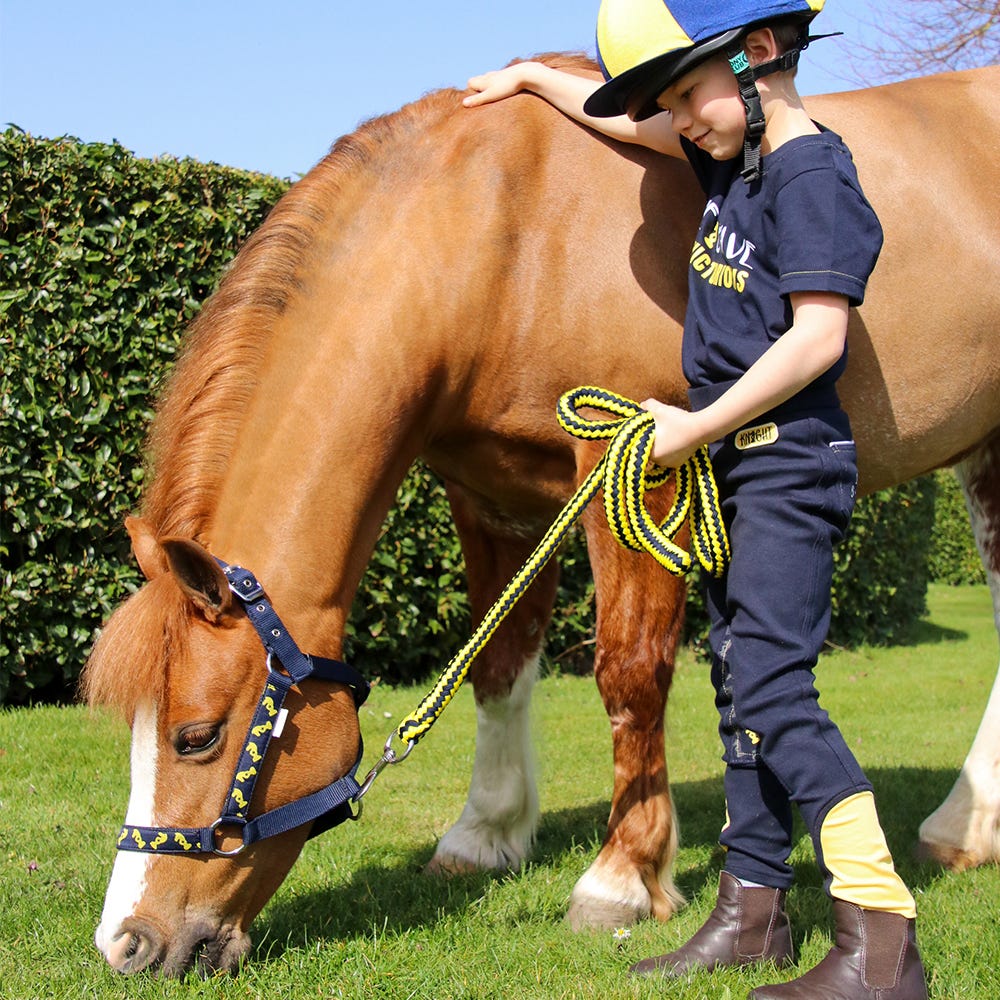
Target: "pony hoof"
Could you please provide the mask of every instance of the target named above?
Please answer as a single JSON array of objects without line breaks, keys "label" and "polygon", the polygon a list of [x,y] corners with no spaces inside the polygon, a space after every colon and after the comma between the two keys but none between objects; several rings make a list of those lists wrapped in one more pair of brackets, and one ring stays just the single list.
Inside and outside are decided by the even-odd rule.
[{"label": "pony hoof", "polygon": [[445,856],[435,855],[424,868],[424,873],[430,876],[439,877],[449,877],[472,874],[481,870],[470,861],[452,856]]},{"label": "pony hoof", "polygon": [[569,909],[565,918],[571,929],[576,932],[588,930],[608,930],[633,925],[649,914],[638,911],[636,907],[625,903],[591,898],[571,898]]},{"label": "pony hoof", "polygon": [[949,871],[959,872],[980,866],[983,862],[982,858],[973,852],[957,846],[920,840],[915,852],[917,861],[934,863]]},{"label": "pony hoof", "polygon": [[589,900],[585,902],[572,900],[565,919],[572,930],[577,932],[588,930],[605,930],[634,925],[644,916],[625,904],[615,904],[604,901]]}]

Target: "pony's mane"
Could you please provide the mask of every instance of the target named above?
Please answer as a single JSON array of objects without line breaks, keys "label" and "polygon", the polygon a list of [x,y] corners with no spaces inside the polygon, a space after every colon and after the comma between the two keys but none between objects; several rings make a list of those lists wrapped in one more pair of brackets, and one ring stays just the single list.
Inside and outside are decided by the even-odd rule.
[{"label": "pony's mane", "polygon": [[[205,540],[237,430],[255,390],[273,326],[298,288],[301,266],[316,236],[326,222],[351,178],[386,156],[407,154],[408,144],[401,140],[445,117],[459,115],[460,92],[441,89],[391,114],[371,120],[336,142],[328,155],[281,198],[261,227],[249,237],[191,327],[180,360],[166,384],[150,434],[147,451],[148,473],[142,511],[159,533]],[[594,64],[584,56],[551,54],[539,57],[555,67],[593,70]]]},{"label": "pony's mane", "polygon": [[[351,182],[392,156],[411,155],[409,137],[451,116],[462,122],[459,91],[441,89],[391,114],[370,120],[336,142],[329,154],[283,196],[260,228],[250,236],[190,328],[181,358],[168,380],[151,429],[147,451],[149,473],[141,511],[160,536],[181,536],[206,542],[218,496],[240,422],[254,394],[272,330],[299,287],[301,267],[316,236],[346,196]],[[109,619],[81,679],[81,691],[91,703],[115,705],[130,720],[140,699],[160,700],[167,682],[169,658],[181,652],[189,608],[165,577],[146,585]],[[556,67],[580,71],[594,70],[594,63],[583,55],[552,54],[536,57]]]}]

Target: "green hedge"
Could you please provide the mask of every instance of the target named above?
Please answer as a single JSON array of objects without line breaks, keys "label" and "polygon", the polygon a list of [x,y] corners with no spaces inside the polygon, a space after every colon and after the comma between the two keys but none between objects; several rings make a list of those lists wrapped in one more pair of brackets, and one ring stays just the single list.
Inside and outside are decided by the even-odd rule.
[{"label": "green hedge", "polygon": [[981,584],[986,583],[986,574],[975,544],[963,492],[952,470],[939,470],[935,475],[937,494],[934,523],[929,554],[929,572],[932,580],[952,585]]},{"label": "green hedge", "polygon": [[3,519],[0,531],[3,589],[0,599],[0,702],[63,692],[76,678],[97,625],[139,580],[122,527],[123,515],[135,506],[143,473],[140,455],[154,391],[174,358],[181,333],[219,278],[221,268],[284,190],[285,184],[272,178],[186,160],[142,161],[119,145],[83,144],[68,137],[45,142],[9,128],[0,138],[0,346],[3,352],[0,391],[0,476],[3,492]]},{"label": "green hedge", "polygon": [[852,646],[863,642],[888,643],[907,640],[915,623],[926,611],[925,595],[929,574],[927,554],[934,516],[936,485],[934,477],[923,477],[893,489],[883,490],[862,499],[858,504],[846,537],[836,551],[831,623],[829,640],[833,645]]},{"label": "green hedge", "polygon": [[[136,508],[143,477],[142,445],[156,390],[176,353],[181,334],[239,245],[286,188],[281,180],[191,161],[137,159],[119,145],[84,144],[69,138],[42,141],[11,128],[0,135],[0,471],[3,505],[0,546],[3,589],[0,595],[0,704],[69,695],[100,621],[140,582],[121,523],[126,512]],[[407,476],[356,601],[349,626],[348,649],[358,666],[391,682],[420,679],[439,669],[468,637],[469,623],[460,555],[441,486],[419,465]],[[923,610],[927,522],[933,510],[933,490],[918,484],[862,502],[838,572],[833,642],[891,641]],[[585,550],[579,536],[563,552],[563,584],[548,646],[550,661],[567,670],[589,669],[593,600]],[[692,596],[690,630],[702,628],[697,595]]]}]

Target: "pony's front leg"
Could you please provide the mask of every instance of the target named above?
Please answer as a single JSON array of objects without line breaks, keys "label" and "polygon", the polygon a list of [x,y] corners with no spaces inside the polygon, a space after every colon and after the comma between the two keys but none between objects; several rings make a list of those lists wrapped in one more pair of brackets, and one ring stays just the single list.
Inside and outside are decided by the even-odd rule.
[{"label": "pony's front leg", "polygon": [[[427,869],[432,872],[447,873],[475,870],[517,870],[531,848],[538,821],[539,809],[530,726],[530,703],[544,633],[550,619],[559,572],[555,559],[547,565],[505,619],[473,665],[470,675],[475,689],[477,728],[475,755],[468,798],[459,820],[444,834]],[[533,542],[499,536],[482,527],[474,504],[455,487],[449,487],[449,498],[464,553],[472,613],[478,622],[533,550]]]},{"label": "pony's front leg", "polygon": [[592,507],[585,515],[589,549],[597,590],[597,648],[594,673],[611,722],[614,760],[614,785],[607,834],[600,854],[572,891],[568,919],[574,928],[624,926],[648,916],[667,921],[685,901],[673,884],[672,869],[678,842],[676,819],[668,781],[664,744],[664,711],[673,673],[674,655],[683,620],[685,584],[657,565],[648,555],[626,552],[611,538],[601,512]]},{"label": "pony's front leg", "polygon": [[[1000,677],[998,673],[980,726],[954,786],[943,804],[923,822],[919,830],[920,853],[952,869],[960,870],[1000,860]],[[980,449],[955,468],[965,493],[976,540],[987,573],[993,600],[995,625],[1000,633],[1000,439]]]},{"label": "pony's front leg", "polygon": [[956,781],[945,801],[922,823],[919,832],[919,854],[954,870],[961,870],[1000,860],[1000,674],[998,674],[977,734]]}]

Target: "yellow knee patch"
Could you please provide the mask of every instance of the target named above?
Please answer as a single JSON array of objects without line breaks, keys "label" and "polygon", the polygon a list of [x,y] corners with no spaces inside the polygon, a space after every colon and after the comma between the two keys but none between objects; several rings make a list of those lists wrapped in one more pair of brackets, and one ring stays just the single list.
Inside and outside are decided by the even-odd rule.
[{"label": "yellow knee patch", "polygon": [[911,919],[917,914],[912,896],[896,872],[877,814],[872,793],[863,792],[851,796],[836,804],[828,813],[821,827],[820,839],[824,863],[832,876],[831,895],[867,909],[898,913]]}]

